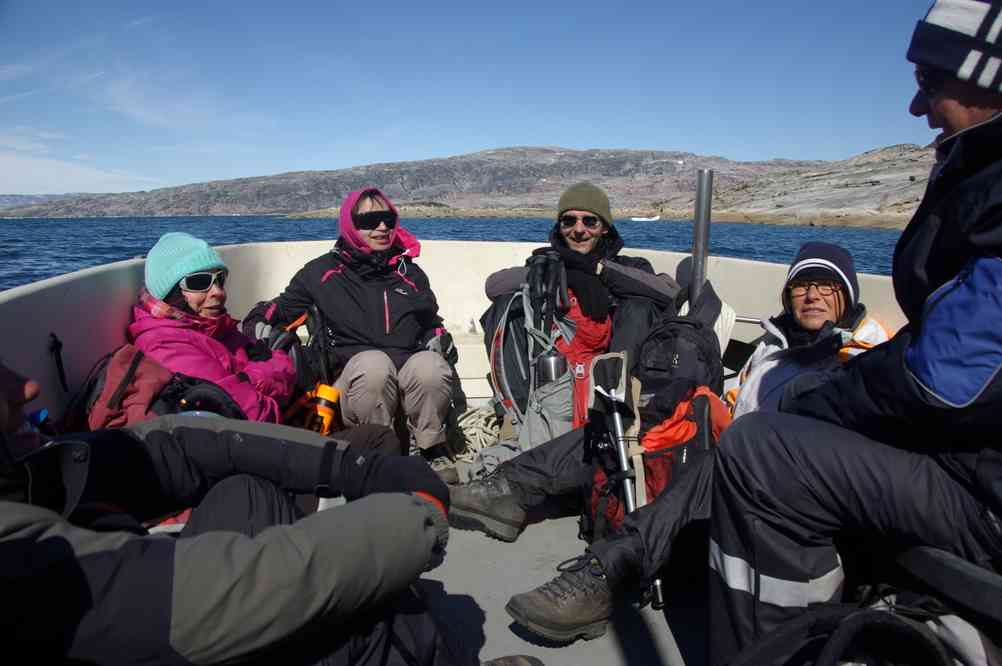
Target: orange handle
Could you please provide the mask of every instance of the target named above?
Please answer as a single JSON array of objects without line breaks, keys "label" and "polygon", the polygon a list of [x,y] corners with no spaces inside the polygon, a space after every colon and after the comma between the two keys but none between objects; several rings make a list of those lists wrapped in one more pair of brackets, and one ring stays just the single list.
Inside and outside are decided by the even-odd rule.
[{"label": "orange handle", "polygon": [[285,327],[284,331],[291,332],[295,330],[305,323],[307,319],[308,314],[304,312],[300,317],[295,320]]}]

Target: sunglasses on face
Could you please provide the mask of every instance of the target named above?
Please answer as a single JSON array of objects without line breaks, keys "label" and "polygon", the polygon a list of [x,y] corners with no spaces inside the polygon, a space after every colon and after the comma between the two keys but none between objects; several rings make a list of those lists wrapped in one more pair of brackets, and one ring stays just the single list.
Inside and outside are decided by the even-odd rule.
[{"label": "sunglasses on face", "polygon": [[816,288],[818,294],[822,296],[830,296],[837,291],[840,291],[841,287],[840,283],[831,281],[806,281],[791,283],[788,287],[789,292],[792,297],[802,297],[806,296],[811,287]]},{"label": "sunglasses on face", "polygon": [[947,74],[936,70],[925,68],[917,68],[915,71],[915,76],[918,89],[928,98],[933,98],[941,92],[948,78]]},{"label": "sunglasses on face", "polygon": [[186,276],[179,283],[180,287],[183,291],[194,292],[207,292],[212,288],[213,284],[218,284],[220,288],[224,288],[225,282],[228,274],[227,271],[219,271],[213,272],[207,271],[193,273]]},{"label": "sunglasses on face", "polygon": [[354,216],[353,220],[357,229],[366,230],[373,230],[379,227],[380,224],[384,224],[388,230],[395,227],[397,223],[397,215],[392,211],[387,210],[385,211],[375,211],[364,213],[359,213]]},{"label": "sunglasses on face", "polygon": [[599,217],[592,215],[577,216],[565,214],[558,219],[561,226],[566,229],[574,227],[579,220],[586,228],[593,229],[597,227],[601,224],[601,220]]}]

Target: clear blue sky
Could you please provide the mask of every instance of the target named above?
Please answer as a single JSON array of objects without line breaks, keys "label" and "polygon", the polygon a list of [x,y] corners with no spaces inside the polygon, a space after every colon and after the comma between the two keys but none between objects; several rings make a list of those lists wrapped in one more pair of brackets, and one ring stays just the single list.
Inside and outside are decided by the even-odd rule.
[{"label": "clear blue sky", "polygon": [[892,143],[929,143],[935,134],[906,111],[914,86],[911,66],[903,59],[911,32],[931,0],[746,1],[740,0],[609,2],[558,1],[446,2],[183,2],[0,0],[0,193],[137,190],[209,180],[447,156],[510,145],[680,150],[744,160],[777,158],[838,159]]}]

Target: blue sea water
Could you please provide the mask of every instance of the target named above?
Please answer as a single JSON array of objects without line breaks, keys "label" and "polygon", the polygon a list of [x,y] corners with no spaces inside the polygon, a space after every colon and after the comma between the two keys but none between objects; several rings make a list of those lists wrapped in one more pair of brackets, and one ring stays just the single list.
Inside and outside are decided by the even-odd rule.
[{"label": "blue sea water", "polygon": [[[329,219],[292,219],[268,216],[230,216],[220,217],[21,219],[0,219],[0,290],[96,265],[144,255],[162,234],[169,231],[187,231],[215,245],[268,241],[308,240],[337,237],[337,222]],[[711,232],[711,254],[788,263],[801,243],[812,239],[842,244],[853,253],[858,271],[889,275],[892,251],[900,232],[896,230],[714,223]],[[553,222],[547,219],[444,219],[406,219],[403,224],[420,239],[544,242]],[[691,250],[692,222],[660,222],[620,220],[615,223],[630,247],[683,251]]]}]

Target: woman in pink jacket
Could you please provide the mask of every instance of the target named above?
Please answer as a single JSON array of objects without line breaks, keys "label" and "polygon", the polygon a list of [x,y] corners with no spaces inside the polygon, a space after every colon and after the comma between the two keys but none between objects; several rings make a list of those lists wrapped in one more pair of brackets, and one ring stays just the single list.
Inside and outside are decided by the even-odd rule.
[{"label": "woman in pink jacket", "polygon": [[129,337],[135,346],[170,370],[213,382],[226,391],[242,409],[249,420],[279,423],[282,407],[293,394],[296,374],[293,362],[285,352],[270,350],[260,343],[256,345],[237,329],[238,322],[227,314],[225,283],[228,273],[227,267],[214,249],[202,240],[183,232],[172,232],[163,235],[149,252],[145,267],[145,288],[141,290],[138,303],[133,307],[133,322],[129,327]]}]

